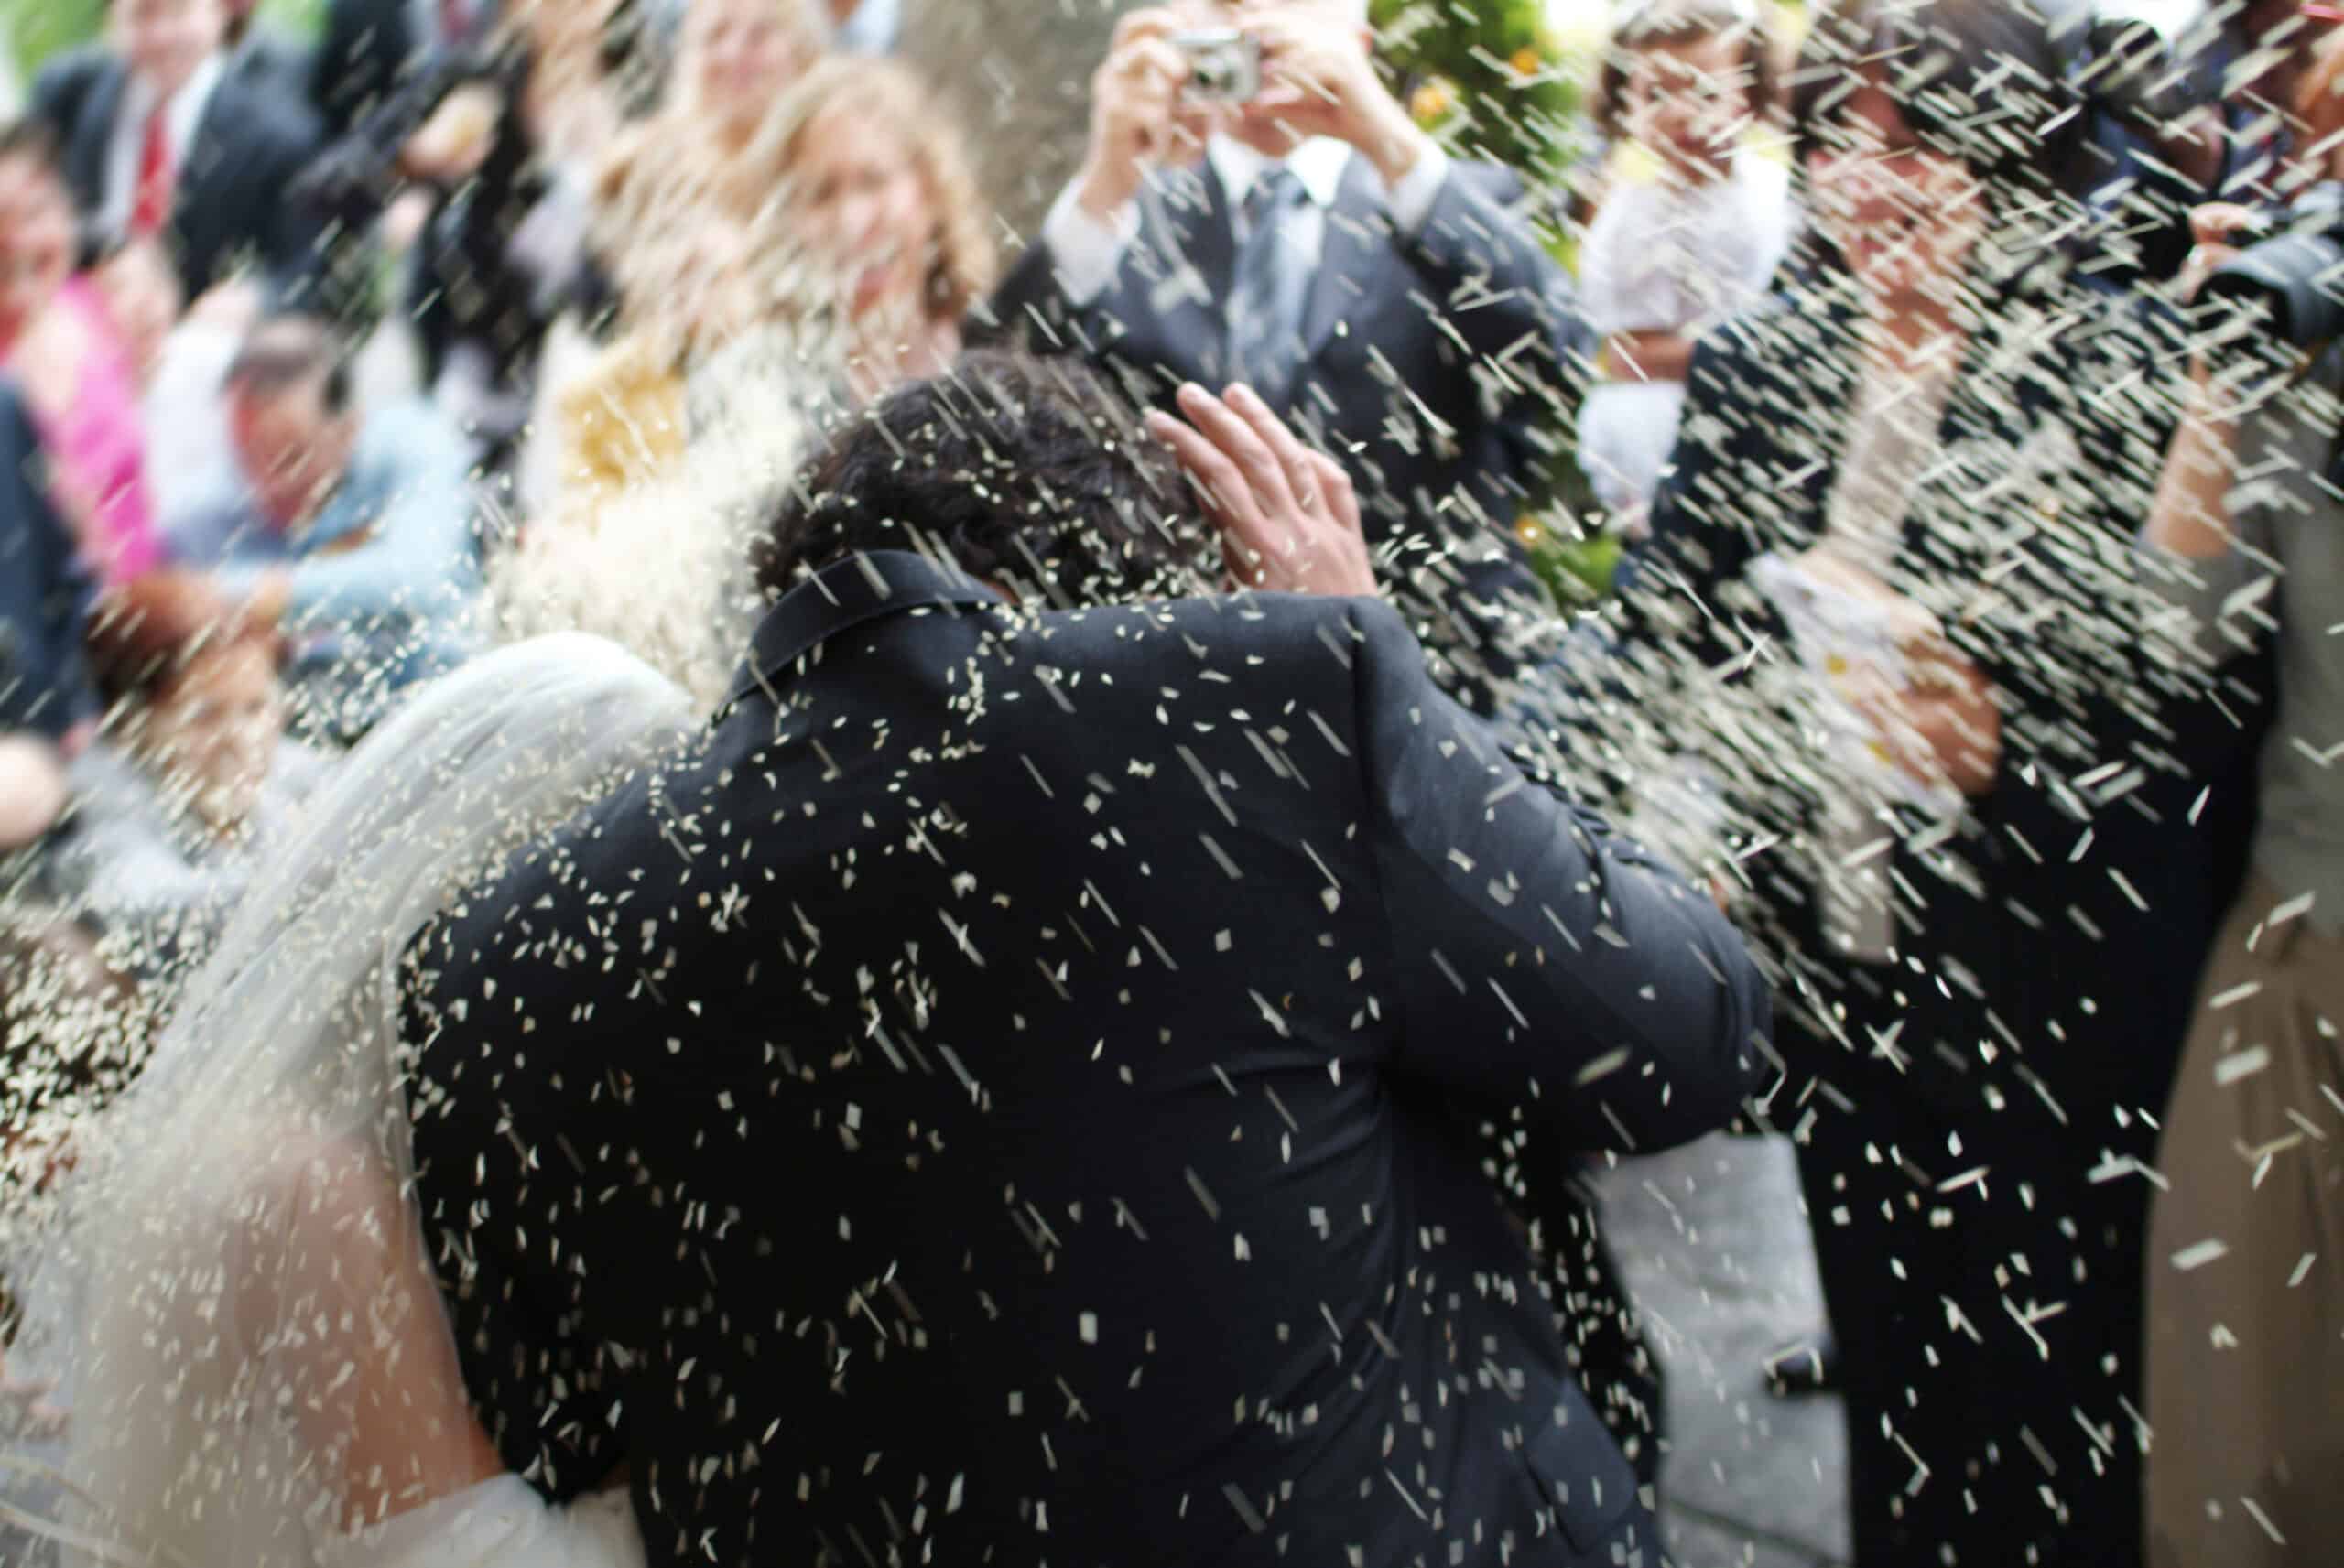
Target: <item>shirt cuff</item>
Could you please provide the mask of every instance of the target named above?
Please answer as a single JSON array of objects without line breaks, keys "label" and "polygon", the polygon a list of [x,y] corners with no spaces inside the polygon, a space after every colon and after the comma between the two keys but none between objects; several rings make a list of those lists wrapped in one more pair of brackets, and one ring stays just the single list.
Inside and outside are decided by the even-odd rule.
[{"label": "shirt cuff", "polygon": [[1423,230],[1449,172],[1450,161],[1444,149],[1428,146],[1410,170],[1387,195],[1387,207],[1399,232],[1412,238]]},{"label": "shirt cuff", "polygon": [[1044,222],[1041,237],[1047,248],[1060,289],[1071,305],[1082,308],[1102,295],[1112,281],[1125,250],[1136,235],[1139,222],[1136,202],[1127,203],[1110,222],[1103,222],[1082,207],[1071,183],[1060,194]]}]

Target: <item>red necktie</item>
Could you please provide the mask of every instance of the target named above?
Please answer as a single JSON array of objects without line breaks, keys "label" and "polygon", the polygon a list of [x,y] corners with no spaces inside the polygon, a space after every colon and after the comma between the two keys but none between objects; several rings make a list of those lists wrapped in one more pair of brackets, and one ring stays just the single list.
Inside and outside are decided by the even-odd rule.
[{"label": "red necktie", "polygon": [[159,232],[169,220],[172,200],[173,172],[167,119],[168,105],[158,105],[150,114],[143,138],[129,229],[133,237],[145,238]]},{"label": "red necktie", "polygon": [[467,38],[470,30],[471,8],[468,0],[438,0],[443,47],[452,49],[461,45]]}]

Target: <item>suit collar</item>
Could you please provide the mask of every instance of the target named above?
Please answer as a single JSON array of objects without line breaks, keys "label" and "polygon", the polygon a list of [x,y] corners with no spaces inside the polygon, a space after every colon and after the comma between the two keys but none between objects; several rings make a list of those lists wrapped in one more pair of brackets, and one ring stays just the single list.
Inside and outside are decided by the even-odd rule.
[{"label": "suit collar", "polygon": [[[189,154],[204,124],[211,106],[227,71],[227,57],[222,49],[212,51],[169,100],[166,108],[166,126],[168,148],[176,174],[188,168]],[[137,139],[144,137],[146,123],[157,101],[151,86],[133,74],[128,74],[121,110],[133,128],[127,134]]]},{"label": "suit collar", "polygon": [[831,637],[870,621],[913,611],[998,608],[1005,602],[998,592],[958,569],[908,550],[867,551],[833,562],[791,589],[768,612],[756,630],[744,667],[736,677],[726,704],[728,709],[763,689],[769,693],[788,677],[791,667]]},{"label": "suit collar", "polygon": [[[1294,173],[1310,200],[1323,210],[1334,206],[1353,162],[1351,147],[1332,138],[1318,136],[1298,146],[1282,163]],[[1254,149],[1226,136],[1215,136],[1208,143],[1207,157],[1233,209],[1240,206],[1263,173],[1278,163]]]}]

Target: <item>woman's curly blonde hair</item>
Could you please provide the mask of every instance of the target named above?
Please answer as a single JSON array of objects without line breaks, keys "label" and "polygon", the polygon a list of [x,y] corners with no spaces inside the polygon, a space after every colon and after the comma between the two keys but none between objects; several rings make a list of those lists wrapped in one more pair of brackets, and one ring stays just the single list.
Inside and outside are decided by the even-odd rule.
[{"label": "woman's curly blonde hair", "polygon": [[798,174],[811,127],[836,110],[857,115],[863,132],[899,137],[926,195],[933,221],[930,265],[924,301],[929,319],[958,319],[997,281],[998,259],[983,201],[963,150],[965,135],[957,119],[939,106],[935,90],[909,67],[890,59],[833,55],[819,63],[793,87],[776,108],[770,168],[774,187],[787,189]]},{"label": "woman's curly blonde hair", "polygon": [[[939,109],[933,90],[909,68],[892,59],[831,55],[819,61],[782,95],[761,133],[738,155],[714,161],[690,128],[666,115],[646,124],[605,161],[595,189],[604,232],[613,251],[657,253],[716,214],[789,250],[792,199],[812,127],[835,110],[853,114],[865,133],[897,136],[923,188],[934,222],[929,269],[922,304],[929,320],[956,320],[993,287],[998,276],[998,254],[957,123]],[[629,268],[623,255],[613,255],[624,295]]]}]

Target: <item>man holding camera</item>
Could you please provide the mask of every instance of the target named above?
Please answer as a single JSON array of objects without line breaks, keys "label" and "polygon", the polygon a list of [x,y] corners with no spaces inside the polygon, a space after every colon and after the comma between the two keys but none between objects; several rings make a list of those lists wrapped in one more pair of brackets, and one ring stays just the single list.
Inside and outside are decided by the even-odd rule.
[{"label": "man holding camera", "polygon": [[1512,532],[1547,452],[1546,431],[1567,428],[1566,391],[1582,332],[1565,275],[1508,207],[1522,192],[1510,171],[1449,159],[1376,75],[1363,0],[1187,0],[1128,15],[1094,78],[1090,146],[1080,170],[993,304],[1001,325],[1044,351],[1081,351],[1105,360],[1139,402],[1165,406],[1183,381],[1245,383],[1346,461],[1368,511],[1368,532],[1398,599],[1468,696],[1481,699],[1522,661],[1521,635],[1548,619],[1547,602],[1523,561]]}]

